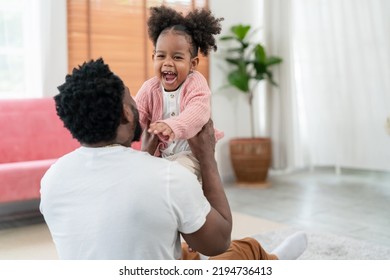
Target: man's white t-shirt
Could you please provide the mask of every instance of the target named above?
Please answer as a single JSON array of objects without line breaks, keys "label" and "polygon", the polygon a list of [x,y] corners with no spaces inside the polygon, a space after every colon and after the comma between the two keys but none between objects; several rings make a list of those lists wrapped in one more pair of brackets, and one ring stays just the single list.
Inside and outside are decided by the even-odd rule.
[{"label": "man's white t-shirt", "polygon": [[50,230],[60,259],[177,259],[181,257],[180,232],[192,233],[198,230],[205,222],[206,217],[211,208],[195,175],[176,162],[150,156],[149,154],[121,146],[112,146],[101,148],[93,148],[81,147],[59,159],[45,174],[41,182],[41,211]]}]

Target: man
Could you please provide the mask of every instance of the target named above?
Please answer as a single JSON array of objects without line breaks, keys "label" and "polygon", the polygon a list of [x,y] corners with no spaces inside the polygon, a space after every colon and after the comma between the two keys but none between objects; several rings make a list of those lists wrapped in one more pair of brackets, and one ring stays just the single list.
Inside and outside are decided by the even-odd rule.
[{"label": "man", "polygon": [[[139,140],[141,132],[135,103],[121,79],[112,72],[101,58],[84,64],[67,76],[64,84],[58,87],[60,93],[54,97],[58,114],[64,125],[81,144],[81,147],[59,159],[47,172],[41,180],[41,209],[54,241],[60,259],[199,259],[199,253],[219,259],[255,258],[260,259],[295,258],[304,250],[306,240],[304,236],[289,241],[274,254],[267,254],[253,238],[231,242],[232,217],[218,172],[214,156],[215,140],[212,120],[207,124],[200,133],[189,141],[192,151],[200,163],[202,179],[201,187],[196,176],[177,163],[154,157],[145,152],[136,151],[130,148],[132,141]],[[181,248],[181,235],[187,244]],[[292,250],[292,246],[300,243],[304,245]],[[284,253],[294,251],[293,257]]]}]

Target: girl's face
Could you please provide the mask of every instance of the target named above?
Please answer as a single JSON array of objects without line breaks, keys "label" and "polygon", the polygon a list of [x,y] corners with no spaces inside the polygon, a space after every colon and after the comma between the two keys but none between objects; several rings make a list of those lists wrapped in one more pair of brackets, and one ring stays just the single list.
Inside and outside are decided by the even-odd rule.
[{"label": "girl's face", "polygon": [[190,50],[191,46],[187,40],[186,36],[182,34],[169,31],[166,33],[162,33],[157,40],[155,50],[153,57],[155,75],[159,78],[163,86],[166,91],[175,91],[185,80],[190,72],[195,69],[199,61],[198,57],[191,58]]}]

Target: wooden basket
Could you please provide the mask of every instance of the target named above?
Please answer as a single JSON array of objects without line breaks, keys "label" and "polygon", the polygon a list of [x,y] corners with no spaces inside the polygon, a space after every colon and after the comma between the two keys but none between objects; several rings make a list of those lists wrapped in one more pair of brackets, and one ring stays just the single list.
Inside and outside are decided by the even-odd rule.
[{"label": "wooden basket", "polygon": [[266,183],[271,162],[272,151],[271,148],[271,138],[239,138],[230,140],[230,152],[232,165],[235,173],[237,184],[259,184],[264,185]]}]

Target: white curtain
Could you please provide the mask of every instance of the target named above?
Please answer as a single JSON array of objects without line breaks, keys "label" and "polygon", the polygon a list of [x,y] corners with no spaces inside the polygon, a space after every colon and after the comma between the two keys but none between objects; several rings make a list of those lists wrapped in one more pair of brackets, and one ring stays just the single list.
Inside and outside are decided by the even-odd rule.
[{"label": "white curtain", "polygon": [[280,83],[278,88],[269,88],[269,126],[274,145],[274,156],[273,160],[275,169],[293,169],[305,167],[328,166],[357,168],[390,171],[390,137],[386,130],[386,120],[390,115],[390,0],[265,0],[265,13],[266,40],[268,52],[283,57],[284,63],[277,68],[275,79]]},{"label": "white curtain", "polygon": [[58,93],[57,86],[61,84],[65,81],[65,76],[68,72],[68,55],[67,32],[67,5],[66,0],[58,0],[54,1],[50,0],[39,0],[42,15],[41,20],[42,40],[43,44],[42,49],[43,54],[42,59],[42,89],[41,96],[52,96]]}]

